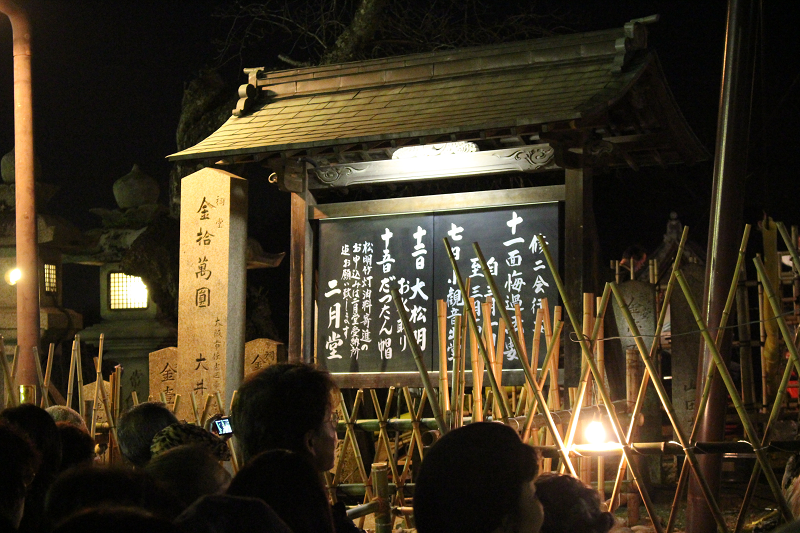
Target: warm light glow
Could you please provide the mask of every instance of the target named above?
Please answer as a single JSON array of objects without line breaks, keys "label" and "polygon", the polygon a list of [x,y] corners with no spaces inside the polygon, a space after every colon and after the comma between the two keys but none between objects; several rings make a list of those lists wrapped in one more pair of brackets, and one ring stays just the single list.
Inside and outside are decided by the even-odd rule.
[{"label": "warm light glow", "polygon": [[585,430],[585,437],[588,443],[593,444],[601,444],[605,443],[606,439],[606,433],[604,428],[601,422],[597,421],[593,421],[589,423]]},{"label": "warm light glow", "polygon": [[109,278],[109,307],[113,310],[136,309],[145,309],[148,305],[148,293],[147,288],[142,279],[137,276],[130,276],[120,272],[111,272]]},{"label": "warm light glow", "polygon": [[20,269],[14,268],[6,273],[5,278],[8,284],[13,286],[21,279],[22,275]]}]

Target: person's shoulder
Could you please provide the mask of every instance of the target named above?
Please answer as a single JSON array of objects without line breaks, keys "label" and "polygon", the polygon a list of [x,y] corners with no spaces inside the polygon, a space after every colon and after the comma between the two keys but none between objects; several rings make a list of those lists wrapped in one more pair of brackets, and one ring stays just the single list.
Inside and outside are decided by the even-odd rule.
[{"label": "person's shoulder", "polygon": [[332,512],[333,524],[335,533],[364,533],[364,530],[357,527],[353,521],[347,515],[345,506],[341,501],[332,506]]}]

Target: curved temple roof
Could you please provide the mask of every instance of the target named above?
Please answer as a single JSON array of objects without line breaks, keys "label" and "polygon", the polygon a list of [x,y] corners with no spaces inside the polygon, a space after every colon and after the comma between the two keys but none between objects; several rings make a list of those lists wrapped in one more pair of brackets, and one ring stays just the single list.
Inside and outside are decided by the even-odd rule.
[{"label": "curved temple roof", "polygon": [[674,102],[654,52],[647,50],[646,27],[639,21],[632,21],[623,28],[481,47],[274,72],[246,68],[249,83],[240,87],[238,108],[223,126],[197,145],[169,156],[171,160],[201,159],[231,162],[257,160],[282,154],[336,154],[340,163],[347,152],[359,153],[363,161],[389,158],[393,149],[405,145],[464,140],[514,142],[518,145],[548,143],[585,153],[587,139],[606,144],[589,150],[611,154],[602,164],[638,166],[651,164],[692,163],[709,157],[692,132]]}]

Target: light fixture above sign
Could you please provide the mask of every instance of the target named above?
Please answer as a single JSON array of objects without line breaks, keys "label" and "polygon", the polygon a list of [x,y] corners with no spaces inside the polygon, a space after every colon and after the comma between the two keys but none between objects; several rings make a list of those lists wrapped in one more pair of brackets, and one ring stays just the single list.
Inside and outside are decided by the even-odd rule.
[{"label": "light fixture above sign", "polygon": [[392,155],[393,160],[446,155],[453,155],[465,153],[470,153],[480,151],[476,143],[464,141],[462,142],[457,142],[439,143],[398,148]]}]

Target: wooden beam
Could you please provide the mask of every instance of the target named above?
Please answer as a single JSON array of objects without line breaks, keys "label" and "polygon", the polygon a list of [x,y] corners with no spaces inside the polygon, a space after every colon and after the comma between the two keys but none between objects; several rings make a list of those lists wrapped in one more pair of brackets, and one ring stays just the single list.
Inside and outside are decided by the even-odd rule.
[{"label": "wooden beam", "polygon": [[413,213],[467,209],[476,207],[485,208],[498,207],[518,204],[522,205],[536,203],[565,201],[565,185],[560,185],[501,190],[425,196],[421,197],[382,199],[358,202],[312,205],[308,207],[308,219],[336,218]]},{"label": "wooden beam", "polygon": [[309,169],[309,190],[367,184],[437,179],[518,172],[539,172],[558,168],[553,157],[555,151],[547,144],[533,145],[481,152],[473,152],[450,155],[441,155],[394,160],[352,163]]},{"label": "wooden beam", "polygon": [[290,274],[289,333],[287,352],[289,362],[313,362],[313,321],[314,317],[313,306],[313,230],[307,216],[309,206],[315,203],[313,196],[307,191],[299,193],[291,192]]}]

